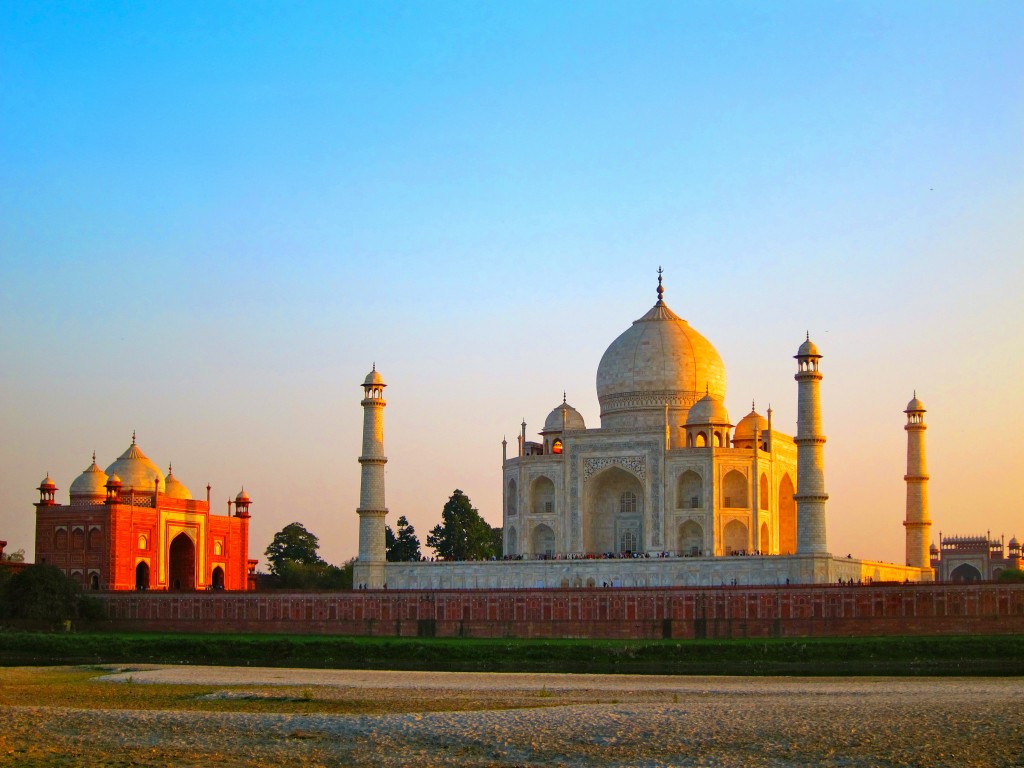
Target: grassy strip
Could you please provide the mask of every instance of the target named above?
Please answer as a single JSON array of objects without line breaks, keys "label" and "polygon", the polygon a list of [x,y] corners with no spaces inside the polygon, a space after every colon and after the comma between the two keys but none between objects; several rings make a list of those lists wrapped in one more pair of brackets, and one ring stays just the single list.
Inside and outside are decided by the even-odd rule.
[{"label": "grassy strip", "polygon": [[542,692],[446,692],[443,697],[434,693],[403,690],[398,695],[387,691],[341,690],[319,686],[206,685],[147,683],[143,685],[121,682],[97,681],[100,677],[113,671],[112,667],[18,667],[0,668],[0,707],[73,707],[77,709],[152,710],[301,714],[354,714],[363,715],[498,709],[513,707],[540,707],[589,701],[584,697],[561,693],[554,702]]},{"label": "grassy strip", "polygon": [[1024,635],[671,641],[667,640],[628,641],[583,639],[532,640],[518,639],[379,638],[332,636],[168,634],[160,633],[100,633],[60,634],[4,632],[0,634],[0,665],[88,664],[93,663],[177,663],[324,668],[624,673],[679,674],[866,674],[993,675],[1024,674]]}]

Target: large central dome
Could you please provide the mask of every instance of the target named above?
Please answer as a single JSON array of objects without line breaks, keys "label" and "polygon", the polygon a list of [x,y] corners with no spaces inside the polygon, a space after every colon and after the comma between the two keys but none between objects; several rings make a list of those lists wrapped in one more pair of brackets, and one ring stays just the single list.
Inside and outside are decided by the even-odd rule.
[{"label": "large central dome", "polygon": [[601,359],[597,374],[597,388],[603,428],[655,429],[664,427],[667,406],[670,425],[674,427],[685,423],[690,406],[706,394],[723,402],[726,390],[726,375],[723,361],[711,343],[668,308],[661,298],[662,290],[659,277],[658,302],[610,345]]}]

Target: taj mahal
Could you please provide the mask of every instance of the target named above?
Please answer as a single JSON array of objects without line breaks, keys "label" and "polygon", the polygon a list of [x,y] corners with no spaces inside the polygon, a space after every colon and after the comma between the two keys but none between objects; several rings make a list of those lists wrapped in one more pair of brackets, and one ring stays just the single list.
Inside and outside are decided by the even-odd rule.
[{"label": "taj mahal", "polygon": [[384,379],[375,366],[364,382],[359,544],[354,582],[369,588],[439,589],[443,588],[644,587],[797,584],[861,581],[931,581],[930,541],[924,437],[924,406],[915,395],[905,409],[907,440],[906,563],[892,564],[830,555],[826,539],[825,438],[820,402],[822,354],[808,335],[796,351],[797,428],[795,437],[775,429],[770,407],[764,416],[753,408],[734,425],[725,406],[727,376],[724,363],[712,343],[668,307],[659,268],[656,303],[611,343],[599,362],[596,378],[601,426],[588,428],[582,415],[564,399],[547,416],[537,441],[527,439],[525,420],[511,452],[507,441],[502,440],[503,528],[504,559],[487,562],[385,562]]}]

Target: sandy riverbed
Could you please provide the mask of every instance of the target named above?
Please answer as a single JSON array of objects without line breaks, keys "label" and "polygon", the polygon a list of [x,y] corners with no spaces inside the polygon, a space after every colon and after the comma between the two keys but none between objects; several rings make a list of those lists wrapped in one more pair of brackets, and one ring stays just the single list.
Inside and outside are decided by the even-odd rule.
[{"label": "sandy riverbed", "polygon": [[[2,707],[0,714],[6,745],[48,744],[45,751],[0,754],[0,764],[71,765],[85,761],[100,765],[317,765],[390,766],[872,766],[1024,766],[1024,687],[1019,679],[707,678],[654,676],[403,672],[206,667],[148,667],[106,676],[90,685],[162,683],[214,686],[213,696],[273,696],[274,686],[307,686],[319,697],[397,702],[397,713],[373,715],[274,714],[76,708],[74,700],[63,707]],[[448,699],[458,711],[417,711],[417,701],[430,701],[433,709]]]}]

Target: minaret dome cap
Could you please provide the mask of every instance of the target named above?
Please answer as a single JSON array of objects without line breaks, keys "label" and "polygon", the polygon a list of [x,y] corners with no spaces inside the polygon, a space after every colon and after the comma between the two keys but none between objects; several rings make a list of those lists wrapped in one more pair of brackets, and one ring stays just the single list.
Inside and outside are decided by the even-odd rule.
[{"label": "minaret dome cap", "polygon": [[799,348],[796,357],[822,357],[816,345],[810,340],[809,335]]},{"label": "minaret dome cap", "polygon": [[363,384],[364,387],[375,386],[385,386],[383,378],[374,366],[373,370],[365,377]]},{"label": "minaret dome cap", "polygon": [[919,412],[925,412],[925,408],[922,401],[917,397],[915,392],[914,397],[908,404],[904,413]]}]

